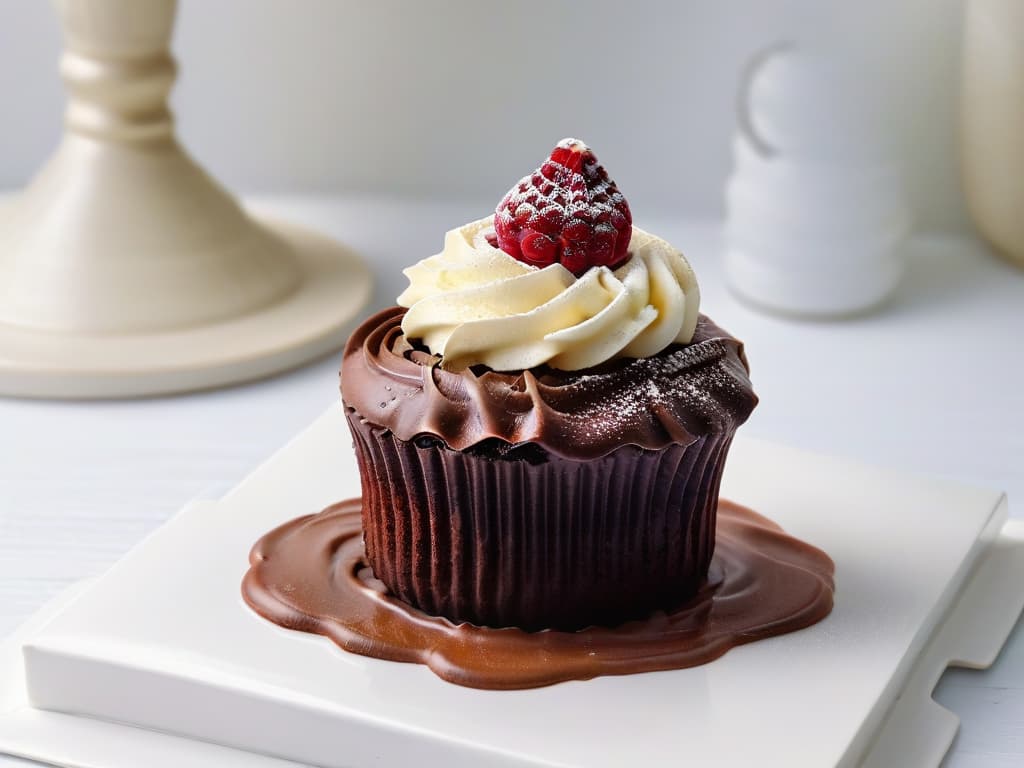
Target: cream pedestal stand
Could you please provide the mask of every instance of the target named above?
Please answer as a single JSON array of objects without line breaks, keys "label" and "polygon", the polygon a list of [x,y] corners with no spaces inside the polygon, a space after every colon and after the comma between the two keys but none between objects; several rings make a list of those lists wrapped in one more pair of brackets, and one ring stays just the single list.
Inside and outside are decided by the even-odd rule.
[{"label": "cream pedestal stand", "polygon": [[256,220],[185,154],[176,140],[167,98],[176,74],[169,50],[176,0],[57,0],[66,44],[60,70],[69,92],[65,135],[55,154],[22,194],[0,207],[0,394],[46,397],[110,397],[154,394],[210,387],[266,375],[322,355],[342,344],[347,323],[369,299],[372,281],[366,268],[351,252],[327,238],[282,223]]}]

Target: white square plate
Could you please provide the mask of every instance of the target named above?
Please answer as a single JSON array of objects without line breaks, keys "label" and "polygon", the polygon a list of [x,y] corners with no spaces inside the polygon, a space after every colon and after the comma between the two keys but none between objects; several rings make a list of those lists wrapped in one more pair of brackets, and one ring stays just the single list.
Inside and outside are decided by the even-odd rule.
[{"label": "white square plate", "polygon": [[[252,543],[273,526],[360,492],[349,435],[338,405],[219,502],[190,506],[74,598],[24,641],[25,679],[32,706],[0,716],[0,750],[16,744],[16,718],[46,710],[129,724],[256,753],[324,766],[407,765],[613,766],[639,763],[661,765],[853,765],[887,741],[880,726],[908,679],[933,685],[949,657],[988,664],[1021,609],[1013,589],[995,589],[1021,561],[1018,545],[980,582],[974,568],[989,555],[1007,512],[1002,494],[892,473],[751,440],[735,440],[722,493],[775,519],[789,531],[826,550],[836,562],[837,601],[832,616],[807,630],[739,647],[713,663],[690,669],[574,682],[525,691],[480,691],[444,683],[423,666],[382,661],[345,653],[323,638],[281,629],[256,616],[242,603],[239,587]],[[982,642],[966,657],[956,639],[979,626],[987,628]],[[952,735],[947,728],[920,737],[938,739],[940,757]],[[960,600],[965,589],[983,589],[993,600]],[[955,639],[935,633],[939,625],[961,627]],[[901,729],[913,737],[913,712],[907,711]],[[937,658],[921,654],[929,642]],[[930,686],[916,704],[929,702]]]}]

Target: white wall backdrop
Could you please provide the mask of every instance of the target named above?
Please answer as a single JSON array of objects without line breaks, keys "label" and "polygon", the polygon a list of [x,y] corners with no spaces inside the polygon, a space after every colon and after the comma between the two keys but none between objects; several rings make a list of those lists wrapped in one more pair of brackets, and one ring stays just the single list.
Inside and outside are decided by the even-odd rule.
[{"label": "white wall backdrop", "polygon": [[[174,97],[184,143],[220,178],[240,192],[341,192],[476,198],[491,207],[515,179],[533,168],[556,139],[573,134],[593,145],[637,211],[718,214],[723,180],[728,171],[735,79],[745,57],[763,44],[837,19],[848,4],[832,0],[601,0],[573,2],[546,0],[181,0],[175,46],[183,70]],[[959,227],[965,222],[957,175],[955,127],[962,0],[865,0],[857,5],[862,35],[891,62],[890,97],[899,107],[899,136],[915,208],[924,226]],[[56,71],[60,35],[52,8],[39,0],[0,0],[0,189],[23,185],[57,140],[62,94]]]}]

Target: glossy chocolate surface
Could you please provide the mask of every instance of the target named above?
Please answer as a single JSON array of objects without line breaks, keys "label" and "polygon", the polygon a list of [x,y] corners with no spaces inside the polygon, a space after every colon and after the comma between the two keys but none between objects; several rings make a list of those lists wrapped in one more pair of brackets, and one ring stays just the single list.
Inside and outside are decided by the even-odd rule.
[{"label": "glossy chocolate surface", "polygon": [[456,623],[418,611],[390,596],[366,565],[361,532],[361,501],[355,498],[335,505],[318,514],[297,518],[268,533],[253,548],[241,592],[254,611],[283,627],[327,636],[347,651],[377,658],[425,664],[441,678],[460,685],[491,689],[513,689],[543,686],[569,680],[689,667],[709,662],[737,645],[801,629],[822,620],[832,610],[834,565],[825,553],[784,533],[776,524],[752,511],[726,501],[719,502],[716,548],[707,580],[693,600],[671,613],[656,612],[644,619],[612,627],[591,627],[574,632],[495,629]]},{"label": "glossy chocolate surface", "polygon": [[757,401],[750,385],[742,344],[702,315],[691,344],[670,346],[647,359],[624,358],[579,371],[562,371],[543,366],[525,371],[498,372],[482,367],[455,372],[442,369],[439,358],[406,338],[400,328],[405,309],[393,306],[366,320],[351,336],[343,355],[341,383],[343,402],[371,424],[387,428],[400,439],[410,441],[424,435],[437,437],[453,450],[463,450],[495,439],[513,445],[529,443],[566,458],[587,459],[602,456],[625,444],[655,451],[673,444],[686,446],[705,434],[729,434],[749,416]]}]

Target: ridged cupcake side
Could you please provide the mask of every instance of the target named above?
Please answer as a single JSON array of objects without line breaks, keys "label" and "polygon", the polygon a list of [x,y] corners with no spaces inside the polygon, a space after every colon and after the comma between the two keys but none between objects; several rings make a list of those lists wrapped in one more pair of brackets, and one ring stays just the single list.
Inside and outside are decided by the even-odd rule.
[{"label": "ridged cupcake side", "polygon": [[453,451],[430,437],[405,442],[348,410],[362,479],[365,548],[372,571],[398,598],[426,612],[484,626],[574,630],[593,624],[614,625],[678,605],[693,596],[705,580],[714,545],[715,515],[721,472],[731,435],[708,436],[686,446],[674,445],[655,451],[625,445],[597,459],[575,460],[549,454],[529,445],[498,451]]}]

